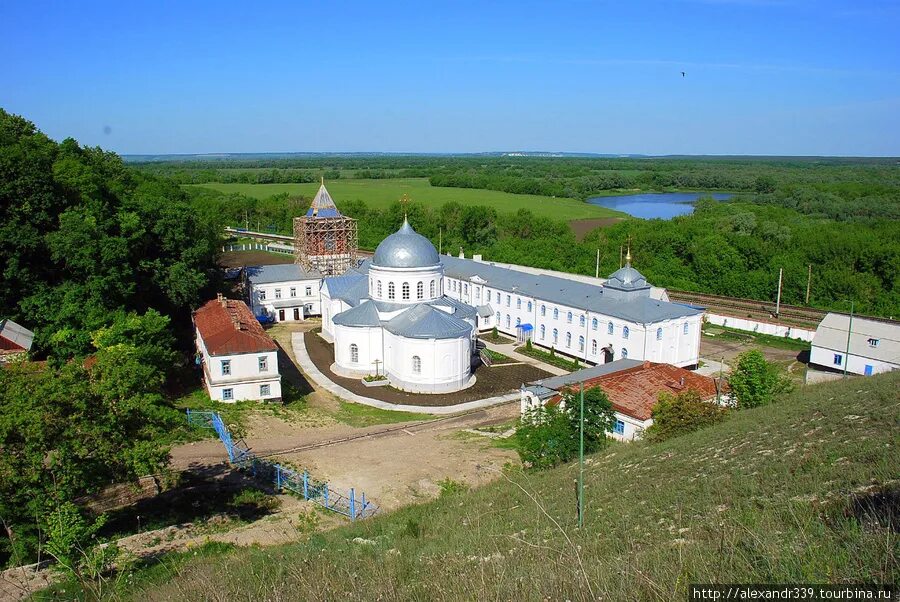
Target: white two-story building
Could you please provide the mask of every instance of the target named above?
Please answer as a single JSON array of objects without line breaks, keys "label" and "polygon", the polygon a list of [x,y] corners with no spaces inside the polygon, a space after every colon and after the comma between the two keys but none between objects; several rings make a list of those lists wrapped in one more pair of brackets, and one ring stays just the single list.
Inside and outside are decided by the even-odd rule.
[{"label": "white two-story building", "polygon": [[202,367],[204,382],[211,399],[223,402],[233,402],[245,400],[280,401],[282,394],[276,344],[266,333],[245,303],[238,300],[227,299],[219,295],[217,299],[210,301],[194,312],[193,318],[196,334],[197,357]]},{"label": "white two-story building", "polygon": [[300,321],[311,315],[321,315],[321,309],[319,289],[322,281],[322,275],[317,271],[308,271],[298,264],[279,264],[247,267],[244,271],[245,286],[254,315],[270,317],[278,322],[293,321]]}]

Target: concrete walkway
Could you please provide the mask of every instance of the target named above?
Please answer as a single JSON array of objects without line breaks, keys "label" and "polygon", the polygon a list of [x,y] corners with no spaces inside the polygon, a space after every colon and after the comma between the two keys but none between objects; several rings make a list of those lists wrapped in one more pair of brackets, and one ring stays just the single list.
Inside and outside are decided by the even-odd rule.
[{"label": "concrete walkway", "polygon": [[692,371],[702,376],[717,377],[721,374],[726,375],[730,373],[731,369],[729,365],[721,362],[720,361],[707,358],[700,358],[704,365]]},{"label": "concrete walkway", "polygon": [[571,372],[530,357],[514,351],[520,344],[514,342],[510,343],[498,344],[480,339],[490,350],[501,353],[522,363],[528,364],[556,375],[563,375],[568,374]]},{"label": "concrete walkway", "polygon": [[518,400],[520,396],[518,392],[458,404],[450,406],[434,406],[400,405],[358,395],[335,383],[319,370],[312,361],[307,352],[302,332],[293,332],[292,337],[292,346],[294,355],[301,370],[320,387],[345,400],[370,406],[385,410],[423,413],[435,415],[448,415],[475,409],[485,408],[514,400]]}]

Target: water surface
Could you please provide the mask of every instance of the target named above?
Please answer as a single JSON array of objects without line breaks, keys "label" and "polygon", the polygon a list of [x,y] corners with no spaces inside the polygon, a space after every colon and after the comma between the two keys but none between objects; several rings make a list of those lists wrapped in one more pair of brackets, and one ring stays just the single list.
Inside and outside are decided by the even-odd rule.
[{"label": "water surface", "polygon": [[592,197],[586,202],[626,213],[635,217],[646,219],[658,218],[663,219],[670,219],[677,216],[691,214],[694,209],[694,204],[700,197],[711,197],[717,200],[726,200],[734,195],[727,193],[681,192],[673,192],[669,193],[644,193],[616,196]]}]

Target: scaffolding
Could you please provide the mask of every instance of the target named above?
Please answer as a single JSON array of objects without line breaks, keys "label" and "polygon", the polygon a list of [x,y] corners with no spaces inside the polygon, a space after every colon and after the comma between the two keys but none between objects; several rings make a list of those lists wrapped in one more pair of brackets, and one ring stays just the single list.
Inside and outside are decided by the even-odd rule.
[{"label": "scaffolding", "polygon": [[308,211],[304,216],[294,218],[295,262],[308,271],[317,270],[324,276],[335,276],[357,266],[358,256],[358,237],[356,220],[341,214],[324,185],[324,179]]}]

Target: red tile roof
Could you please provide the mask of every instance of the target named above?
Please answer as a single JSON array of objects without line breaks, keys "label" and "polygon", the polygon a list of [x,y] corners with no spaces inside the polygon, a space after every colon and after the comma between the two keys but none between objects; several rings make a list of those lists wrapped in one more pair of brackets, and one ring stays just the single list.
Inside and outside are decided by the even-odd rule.
[{"label": "red tile roof", "polygon": [[[584,382],[586,388],[599,385],[606,393],[616,411],[642,421],[650,419],[661,392],[676,394],[689,390],[693,390],[699,393],[702,399],[710,399],[716,396],[716,384],[715,379],[697,374],[688,370],[667,364],[653,363],[645,361],[642,365],[601,376]],[[559,401],[560,396],[556,395],[549,402],[554,403]]]},{"label": "red tile roof", "polygon": [[275,351],[277,347],[272,339],[268,336],[245,303],[241,301],[221,298],[209,301],[193,313],[196,328],[203,340],[209,354],[214,356]]}]

